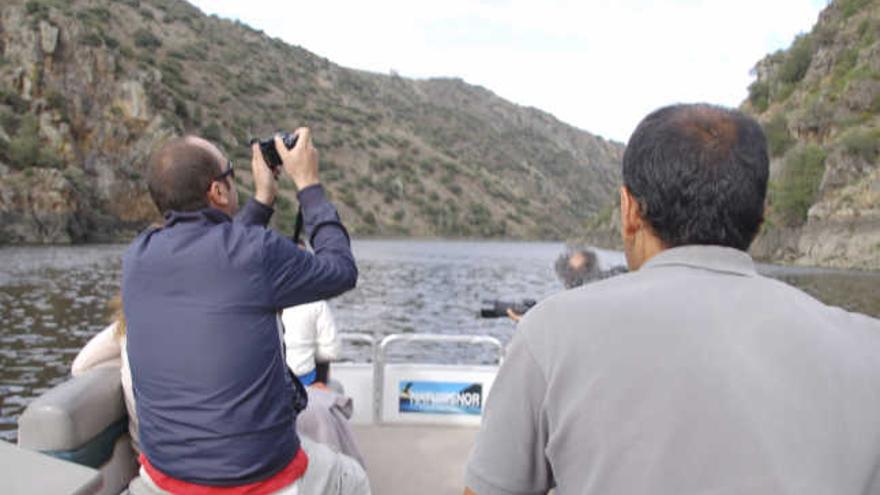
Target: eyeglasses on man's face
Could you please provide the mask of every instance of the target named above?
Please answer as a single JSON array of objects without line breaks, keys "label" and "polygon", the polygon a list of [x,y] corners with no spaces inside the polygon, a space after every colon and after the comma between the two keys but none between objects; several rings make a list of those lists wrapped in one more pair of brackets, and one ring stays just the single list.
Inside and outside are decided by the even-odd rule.
[{"label": "eyeglasses on man's face", "polygon": [[227,166],[226,170],[212,179],[212,182],[225,180],[226,177],[231,177],[229,178],[235,179],[235,175],[233,163],[230,159],[227,162]]}]

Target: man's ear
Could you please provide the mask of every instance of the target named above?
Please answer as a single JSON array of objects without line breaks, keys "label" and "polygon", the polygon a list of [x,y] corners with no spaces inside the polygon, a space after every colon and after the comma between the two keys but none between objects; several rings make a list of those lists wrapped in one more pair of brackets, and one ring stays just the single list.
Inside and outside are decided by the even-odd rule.
[{"label": "man's ear", "polygon": [[634,198],[626,186],[620,186],[620,192],[621,234],[624,239],[630,238],[642,228],[642,220],[640,208],[638,201]]},{"label": "man's ear", "polygon": [[229,189],[223,181],[216,180],[211,183],[206,196],[209,206],[223,210],[229,205],[230,200],[229,193],[230,193]]}]

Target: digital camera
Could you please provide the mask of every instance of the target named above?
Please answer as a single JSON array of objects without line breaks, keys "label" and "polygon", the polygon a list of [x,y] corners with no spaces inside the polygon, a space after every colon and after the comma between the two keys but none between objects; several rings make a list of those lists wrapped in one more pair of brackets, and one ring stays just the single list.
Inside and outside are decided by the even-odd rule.
[{"label": "digital camera", "polygon": [[[282,161],[277,151],[275,144],[274,136],[262,140],[258,138],[251,139],[251,145],[258,143],[264,160],[269,167],[274,169],[281,165]],[[288,150],[294,147],[298,139],[298,135],[290,133],[282,133],[281,138],[284,145]]]}]

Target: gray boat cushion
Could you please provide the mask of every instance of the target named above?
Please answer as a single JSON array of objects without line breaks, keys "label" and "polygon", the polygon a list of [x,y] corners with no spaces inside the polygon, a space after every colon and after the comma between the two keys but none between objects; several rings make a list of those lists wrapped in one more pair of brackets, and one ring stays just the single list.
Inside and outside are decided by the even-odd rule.
[{"label": "gray boat cushion", "polygon": [[126,434],[128,426],[128,421],[124,418],[109,426],[99,434],[77,449],[69,450],[41,450],[39,451],[57,458],[93,468],[99,468],[111,457],[115,443],[122,435]]},{"label": "gray boat cushion", "polygon": [[50,451],[69,451],[78,449],[113,425],[126,417],[126,410],[124,406],[119,367],[103,367],[95,369],[61,384],[51,389],[30,403],[18,421],[18,442],[20,446],[31,450]]},{"label": "gray boat cushion", "polygon": [[64,494],[71,495],[93,495],[98,493],[102,485],[101,473],[93,469],[66,462],[37,453],[16,447],[0,440],[0,490],[4,494],[27,495]]}]

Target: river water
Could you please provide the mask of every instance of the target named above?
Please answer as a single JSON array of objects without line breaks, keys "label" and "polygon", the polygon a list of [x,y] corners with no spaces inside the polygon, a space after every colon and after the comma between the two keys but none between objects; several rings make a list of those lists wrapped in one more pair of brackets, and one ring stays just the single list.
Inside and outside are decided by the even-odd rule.
[{"label": "river water", "polygon": [[[353,243],[360,270],[359,288],[331,302],[340,330],[363,332],[379,337],[392,333],[482,334],[494,336],[507,343],[515,328],[508,319],[479,319],[477,315],[482,299],[496,298],[512,300],[528,297],[540,299],[561,290],[552,267],[564,247],[561,243],[390,240],[364,240]],[[0,439],[14,441],[17,417],[32,398],[68,378],[70,363],[84,343],[109,322],[107,303],[119,290],[120,256],[125,246],[109,245],[104,246],[0,248]],[[880,317],[880,273],[767,266],[760,266],[762,272],[798,286],[830,304]],[[490,349],[424,346],[401,346],[392,353],[392,359],[418,359],[442,362],[484,362],[494,359]],[[600,262],[606,268],[624,262],[621,253],[601,251]],[[367,353],[363,347],[346,347],[346,355],[353,359],[366,359]]]}]

